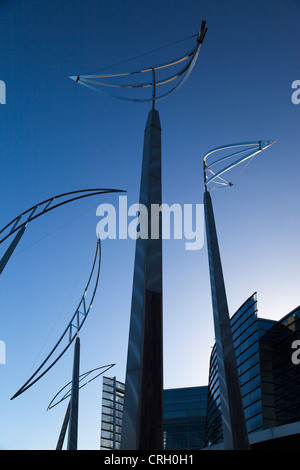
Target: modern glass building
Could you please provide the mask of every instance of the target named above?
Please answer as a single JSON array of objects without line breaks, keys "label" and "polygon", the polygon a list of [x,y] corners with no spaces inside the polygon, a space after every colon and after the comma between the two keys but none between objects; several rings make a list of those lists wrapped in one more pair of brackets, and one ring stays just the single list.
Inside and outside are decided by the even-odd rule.
[{"label": "modern glass building", "polygon": [[[278,321],[259,318],[257,314],[257,296],[255,292],[244,303],[231,318],[231,323],[246,421],[250,442],[264,447],[264,439],[268,440],[268,446],[279,446],[279,439],[274,436],[280,434],[282,448],[295,443],[300,435],[300,365],[292,362],[293,342],[300,339],[300,306]],[[163,404],[164,450],[196,450],[222,443],[223,437],[216,354],[215,346],[211,354],[208,386],[178,388],[163,390]],[[120,442],[125,386],[114,378],[103,377],[103,384],[101,438],[101,449],[109,450],[120,449]]]},{"label": "modern glass building", "polygon": [[164,406],[164,448],[167,450],[195,450],[203,448],[205,444],[205,433],[206,415],[208,386],[193,387],[170,389],[164,390],[163,396]]},{"label": "modern glass building", "polygon": [[[244,303],[231,319],[231,324],[235,350],[246,420],[248,433],[262,429],[262,409],[261,392],[260,369],[259,346],[259,328],[257,314],[257,304],[256,293]],[[206,443],[207,446],[214,444],[223,439],[223,435],[220,405],[220,400],[216,348],[214,344],[210,360],[208,403],[207,408]]]},{"label": "modern glass building", "polygon": [[[300,378],[300,366],[295,366],[291,360],[291,346],[293,341],[300,338],[300,307],[299,307],[279,321],[257,318],[257,297],[256,292],[245,302],[231,318],[231,324],[244,408],[249,438],[252,433],[300,420],[300,400],[299,396]],[[218,371],[216,357],[216,349],[214,345],[210,360],[206,431],[206,447],[220,442],[223,438],[218,379]]]},{"label": "modern glass building", "polygon": [[124,391],[125,387],[123,383],[117,381],[115,377],[111,378],[103,377],[102,407],[101,422],[101,444],[100,448],[103,450],[107,450],[120,449],[121,434],[124,400]]},{"label": "modern glass building", "polygon": [[262,394],[264,425],[264,429],[271,427],[283,425],[300,421],[300,364],[293,363],[292,358],[293,351],[292,346],[293,342],[300,339],[300,306],[280,320],[272,325],[270,329],[260,338],[260,350],[262,377],[263,385],[262,390]]},{"label": "modern glass building", "polygon": [[[204,447],[205,441],[206,410],[208,386],[196,387],[179,388],[164,390],[163,394],[164,410],[163,420],[164,426],[164,448],[168,450],[189,450],[200,449]],[[120,450],[120,445],[123,411],[125,385],[114,378],[103,377],[103,383],[102,404],[101,427],[101,450]]]}]

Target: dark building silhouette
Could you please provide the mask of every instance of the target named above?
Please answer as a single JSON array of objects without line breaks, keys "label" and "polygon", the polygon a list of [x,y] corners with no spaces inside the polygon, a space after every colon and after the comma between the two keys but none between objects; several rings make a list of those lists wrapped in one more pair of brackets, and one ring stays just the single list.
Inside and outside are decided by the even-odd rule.
[{"label": "dark building silhouette", "polygon": [[[257,318],[257,297],[256,292],[245,302],[231,318],[231,324],[246,421],[249,436],[260,431],[300,421],[300,400],[299,396],[300,382],[300,367],[292,362],[292,344],[295,340],[300,339],[300,307],[298,307],[279,321]],[[221,419],[216,352],[214,346],[210,360],[209,385],[207,411],[206,436],[206,447],[223,441],[222,419]]]},{"label": "dark building silhouette", "polygon": [[[292,449],[298,446],[300,435],[300,364],[292,362],[292,356],[295,351],[292,346],[295,341],[300,341],[300,306],[278,321],[260,318],[257,314],[257,296],[254,292],[230,319],[241,388],[242,397],[249,439],[251,449]],[[216,359],[216,350],[214,346],[210,358],[209,385],[205,386],[168,389],[163,390],[163,421],[164,449],[173,450],[222,449],[223,441],[223,433],[220,406],[218,370]],[[103,378],[101,449],[120,449],[124,396],[126,392],[124,384],[113,378]]]},{"label": "dark building silhouette", "polygon": [[169,389],[164,390],[164,417],[163,421],[164,425],[164,449],[169,450],[196,450],[205,447],[205,435],[206,415],[208,386],[201,387],[192,387]]},{"label": "dark building silhouette", "polygon": [[300,339],[300,307],[297,308],[280,320],[272,325],[269,329],[260,339],[260,352],[262,376],[262,400],[263,406],[264,428],[273,427],[300,421],[300,364],[294,364],[292,360],[293,351],[292,346],[293,342]]},{"label": "dark building silhouette", "polygon": [[[164,445],[164,449],[173,450],[195,450],[203,448],[205,444],[205,434],[206,412],[208,386],[201,386],[199,387],[192,387],[168,389],[163,391],[164,415],[163,413]],[[114,378],[103,377],[102,407],[101,422],[101,450],[120,450],[125,385]]]}]

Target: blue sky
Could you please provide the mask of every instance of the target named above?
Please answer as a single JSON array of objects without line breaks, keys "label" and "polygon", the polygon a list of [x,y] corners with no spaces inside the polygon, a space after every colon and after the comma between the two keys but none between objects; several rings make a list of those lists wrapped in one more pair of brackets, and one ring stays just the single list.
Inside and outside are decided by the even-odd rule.
[{"label": "blue sky", "polygon": [[[234,142],[270,139],[278,142],[255,159],[239,177],[234,188],[212,193],[231,315],[253,292],[258,291],[258,310],[261,317],[279,319],[299,304],[299,119],[300,107],[291,103],[292,82],[299,79],[299,2],[295,0],[228,1],[212,0],[155,0],[151,2],[116,0],[52,1],[12,0],[0,2],[0,79],[6,82],[6,105],[0,105],[0,143],[1,227],[27,208],[53,195],[84,188],[107,187],[126,189],[131,203],[138,202],[143,136],[149,105],[114,100],[75,84],[68,76],[80,74],[93,74],[109,66],[197,33],[203,19],[207,21],[208,32],[192,75],[178,92],[157,104],[162,126],[163,202],[201,204],[203,195],[202,157],[211,148]],[[0,399],[1,417],[0,449],[54,449],[65,412],[65,403],[46,413],[46,408],[53,396],[71,377],[73,347],[41,381],[15,400],[9,400],[51,349],[71,317],[85,286],[96,244],[96,208],[102,202],[118,204],[117,194],[74,203],[32,222],[1,277],[0,289],[2,312],[0,323],[0,339],[6,343],[6,365],[0,365],[1,381]],[[206,245],[199,251],[185,251],[183,240],[165,240],[164,246],[164,380],[166,388],[207,384],[209,357],[214,338]],[[111,372],[123,381],[125,372],[134,257],[134,240],[105,240],[102,246],[103,254],[100,283],[91,313],[81,332],[81,372],[106,364],[117,363]],[[98,379],[81,391],[79,449],[99,449],[102,381]],[[148,56],[157,63],[190,49],[194,43],[192,39]],[[113,69],[121,72],[149,64],[146,56]]]}]

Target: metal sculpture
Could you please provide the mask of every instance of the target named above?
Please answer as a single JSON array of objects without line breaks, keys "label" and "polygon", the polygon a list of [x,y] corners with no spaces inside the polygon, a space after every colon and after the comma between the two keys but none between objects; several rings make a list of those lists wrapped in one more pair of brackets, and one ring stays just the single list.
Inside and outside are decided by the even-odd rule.
[{"label": "metal sculpture", "polygon": [[[223,186],[233,186],[233,183],[228,181],[220,176],[231,169],[252,158],[262,151],[266,149],[277,141],[259,141],[254,141],[241,143],[237,143],[218,147],[211,150],[204,156],[203,161],[204,184],[206,189],[213,183]],[[228,149],[235,148],[242,147],[242,149],[216,159],[208,164],[207,161],[208,157],[216,153]],[[212,168],[228,159],[232,160],[229,164],[224,167],[223,166],[217,170],[213,171]]]},{"label": "metal sculpture", "polygon": [[[69,397],[71,397],[70,401],[69,401],[57,444],[56,450],[62,450],[63,445],[68,425],[69,425],[68,450],[76,450],[77,448],[78,413],[79,390],[113,367],[115,364],[106,365],[88,371],[83,374],[79,375],[79,338],[76,339],[77,347],[75,344],[74,355],[73,374],[72,381],[70,382],[60,389],[51,401],[47,408],[49,410],[55,407]],[[60,400],[55,401],[62,391],[67,388],[71,383],[72,387],[64,394]],[[86,382],[80,386],[80,382],[96,372],[96,374]],[[101,372],[97,371],[101,370]]]},{"label": "metal sculpture", "polygon": [[[196,44],[193,49],[171,61],[137,70],[118,74],[90,75],[79,75],[70,77],[75,82],[99,92],[118,99],[143,103],[150,102],[154,102],[165,98],[180,88],[187,79],[191,73],[197,60],[200,50],[201,45],[207,32],[206,24],[204,20],[201,25],[201,29],[197,36]],[[147,98],[129,97],[122,95],[117,95],[108,91],[107,88],[123,89],[121,90],[129,89],[138,90],[145,88],[152,88],[152,96]],[[183,67],[168,75],[158,79],[157,72],[164,72],[173,66],[184,63]],[[177,83],[168,90],[157,94],[157,87],[171,83],[178,79]],[[145,75],[150,75],[150,80],[134,82],[137,77],[141,78]],[[125,77],[132,80],[131,83],[126,82],[124,84],[121,80]]]},{"label": "metal sculpture", "polygon": [[68,446],[68,450],[77,450],[78,430],[78,421],[79,399],[79,382],[80,360],[80,339],[77,332],[74,350],[73,370],[72,379],[71,397],[70,401],[69,418],[69,423]]},{"label": "metal sculpture", "polygon": [[[83,388],[95,380],[117,364],[113,363],[92,369],[86,372],[79,375],[79,383],[83,381],[87,378],[89,379],[81,385],[79,385],[79,389]],[[59,395],[68,387],[73,383],[70,381],[60,389],[52,399],[47,407],[47,411],[52,409],[64,401],[71,396],[71,388],[66,391],[62,397],[58,399]],[[90,378],[89,376],[93,374],[96,374]]]},{"label": "metal sculpture", "polygon": [[[158,222],[159,234],[157,239],[139,237],[136,241],[135,259],[130,320],[126,372],[121,444],[121,450],[161,450],[163,446],[163,352],[162,251],[162,228],[161,218]],[[161,126],[158,112],[155,108],[155,102],[164,99],[182,86],[195,66],[207,30],[205,21],[203,21],[194,46],[190,51],[171,61],[125,73],[100,75],[78,75],[72,78],[76,83],[118,99],[143,103],[152,103],[152,108],[149,112],[145,128],[139,202],[147,207],[149,215],[151,204],[162,204],[161,164]],[[151,92],[151,96],[136,97],[139,90],[145,95],[147,90]],[[151,234],[151,217],[144,221]],[[109,92],[113,89],[122,91],[122,95]],[[182,67],[170,74],[170,67]],[[167,90],[161,88],[170,85]],[[166,72],[165,76],[157,77]]]},{"label": "metal sculpture", "polygon": [[0,274],[1,274],[23,235],[28,224],[39,217],[59,207],[74,201],[84,198],[96,195],[119,192],[124,192],[123,190],[111,189],[84,189],[61,194],[47,199],[41,202],[21,213],[0,230],[0,244],[3,242],[16,232],[18,232],[16,235],[0,261]]},{"label": "metal sculpture", "polygon": [[[270,141],[259,141],[227,145],[213,149],[205,155],[203,161],[204,183],[205,187],[204,202],[208,252],[212,301],[218,370],[219,388],[223,428],[224,446],[225,450],[249,450],[248,433],[245,418],[233,340],[224,280],[213,209],[212,202],[208,186],[214,183],[226,187],[232,186],[231,182],[226,181],[223,176],[227,171],[253,157],[274,143]],[[222,150],[238,147],[244,148],[228,155],[218,158],[211,163],[207,162],[208,157]],[[229,159],[234,160],[224,167],[223,162]],[[221,168],[217,170],[211,170],[218,164],[222,164]]]},{"label": "metal sculpture", "polygon": [[[95,254],[91,271],[83,294],[76,309],[63,333],[49,354],[37,369],[19,390],[15,394],[11,399],[12,400],[19,396],[32,386],[39,380],[54,366],[67,350],[77,336],[84,323],[92,307],[98,284],[100,272],[101,258],[101,247],[100,240],[98,237],[97,241]],[[86,299],[94,272],[95,272],[95,282],[90,300],[87,304]],[[46,366],[59,346],[63,349],[59,351],[56,356],[48,366]],[[66,338],[67,340],[67,344],[60,346]]]}]

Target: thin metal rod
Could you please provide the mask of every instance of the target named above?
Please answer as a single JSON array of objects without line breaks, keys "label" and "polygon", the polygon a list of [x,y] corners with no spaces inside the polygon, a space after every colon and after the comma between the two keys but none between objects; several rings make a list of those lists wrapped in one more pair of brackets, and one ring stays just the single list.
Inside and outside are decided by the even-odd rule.
[{"label": "thin metal rod", "polygon": [[153,81],[152,85],[153,89],[152,98],[152,105],[154,109],[155,106],[156,89],[156,83],[155,70],[156,69],[152,68],[153,77]]},{"label": "thin metal rod", "polygon": [[115,451],[116,447],[116,377],[114,377],[113,380],[113,448]]},{"label": "thin metal rod", "polygon": [[[27,223],[32,221],[44,214],[48,212],[73,201],[88,197],[95,195],[119,192],[127,192],[123,190],[113,189],[85,189],[83,190],[79,190],[66,193],[47,199],[39,203],[20,214],[12,220],[4,227],[0,230],[0,234],[4,232],[8,227],[14,224],[14,226],[9,233],[0,240],[0,244],[16,231],[27,224]],[[49,207],[51,202],[55,199],[61,198],[78,193],[84,193],[78,196],[73,197],[65,201],[58,203],[51,207]],[[16,227],[16,221],[29,212],[31,213],[28,219],[18,227]],[[33,216],[33,212],[39,207],[44,205],[44,203],[48,205],[40,212],[36,215]]]},{"label": "thin metal rod", "polygon": [[[104,369],[99,373],[80,386],[79,389],[83,388],[84,387],[93,381],[97,378],[105,373],[111,368],[116,365],[114,364],[109,364],[111,365],[107,365],[96,368],[86,372],[80,375],[79,379],[79,383],[94,372],[100,370],[100,369]],[[51,401],[47,408],[47,410],[49,410],[53,408],[66,399],[71,396],[71,389],[66,392],[61,399],[55,402],[55,400],[60,393],[72,383],[72,381],[71,381],[59,390],[55,396]]]},{"label": "thin metal rod", "polygon": [[16,235],[0,261],[0,274],[2,273],[6,265],[13,253],[23,235],[25,231],[26,227],[26,225],[24,225],[18,232]]},{"label": "thin metal rod", "polygon": [[[79,331],[82,327],[85,321],[92,306],[95,295],[97,290],[99,279],[100,274],[101,258],[101,250],[100,239],[98,239],[97,242],[96,250],[92,269],[83,295],[82,296],[77,308],[70,321],[68,325],[54,347],[42,363],[26,382],[11,399],[12,400],[24,392],[44,376],[58,361],[70,346],[74,340]],[[97,255],[98,257],[98,268],[96,276],[95,285],[86,315],[84,316],[78,329],[72,337],[72,323],[82,303],[92,278],[93,274],[96,265]],[[37,375],[48,361],[54,352],[65,337],[69,331],[69,340],[67,344],[64,348],[52,363],[37,377]],[[37,378],[33,380],[35,376]]]},{"label": "thin metal rod", "polygon": [[72,387],[70,404],[69,423],[68,445],[67,450],[77,450],[78,430],[78,420],[79,398],[79,379],[80,357],[80,340],[78,336],[77,336],[75,344],[74,353],[73,373],[72,380]]},{"label": "thin metal rod", "polygon": [[70,411],[70,405],[71,401],[69,401],[65,416],[61,430],[57,444],[56,450],[62,450],[63,445],[69,421]]}]

